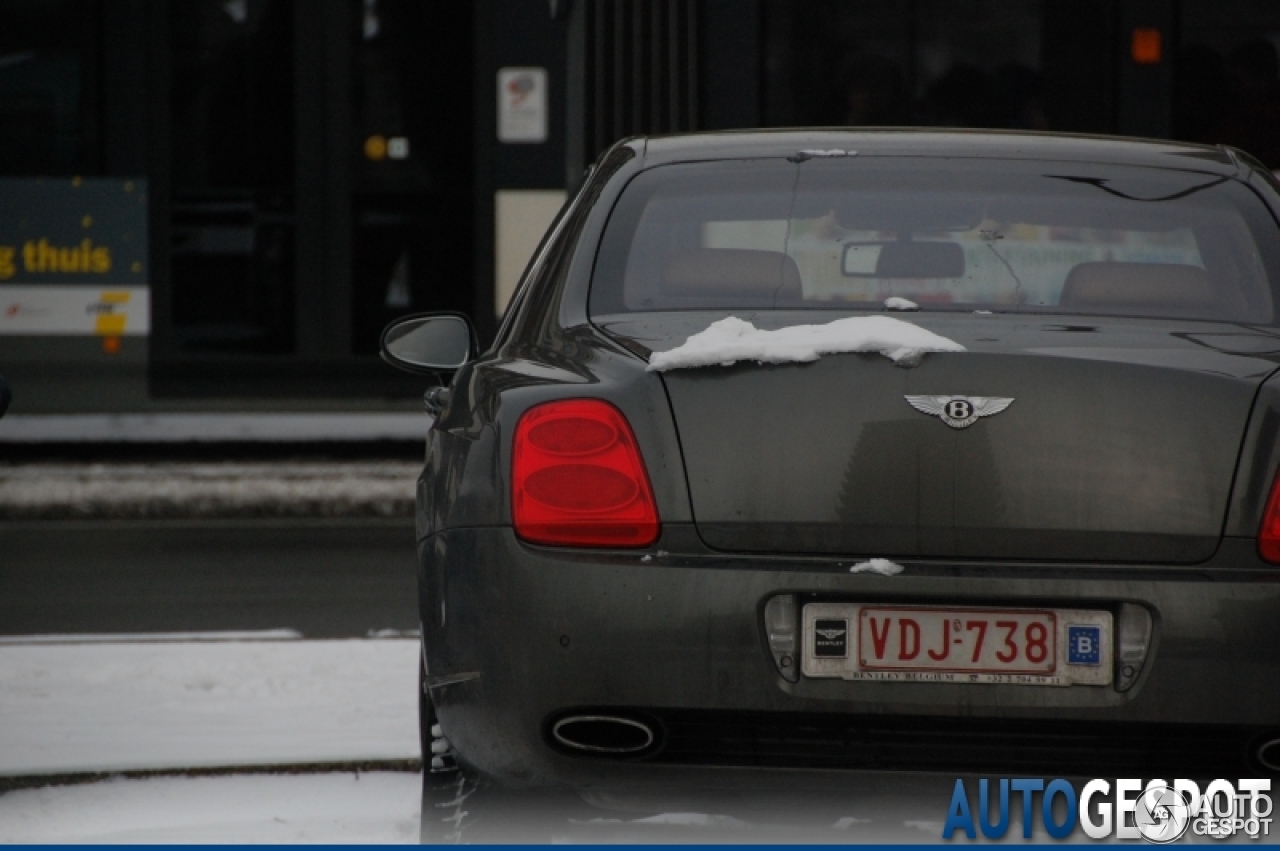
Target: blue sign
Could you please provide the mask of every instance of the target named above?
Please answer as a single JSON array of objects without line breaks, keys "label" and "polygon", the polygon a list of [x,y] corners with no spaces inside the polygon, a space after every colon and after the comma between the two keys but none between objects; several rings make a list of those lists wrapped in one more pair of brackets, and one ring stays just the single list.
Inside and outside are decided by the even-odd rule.
[{"label": "blue sign", "polygon": [[1067,637],[1068,651],[1068,664],[1077,665],[1097,666],[1101,664],[1101,646],[1102,642],[1101,627],[1094,625],[1069,625]]},{"label": "blue sign", "polygon": [[148,281],[147,182],[140,178],[0,178],[0,284],[29,285],[146,285]]}]

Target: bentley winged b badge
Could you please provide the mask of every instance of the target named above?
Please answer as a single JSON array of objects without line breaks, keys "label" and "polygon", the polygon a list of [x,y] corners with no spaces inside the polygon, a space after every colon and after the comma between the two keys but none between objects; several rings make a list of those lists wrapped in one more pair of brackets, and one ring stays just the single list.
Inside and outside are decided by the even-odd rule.
[{"label": "bentley winged b badge", "polygon": [[924,413],[938,417],[950,427],[960,429],[968,427],[980,418],[996,414],[1004,410],[1016,400],[1012,398],[989,397],[946,396],[907,395],[903,397],[915,408]]}]

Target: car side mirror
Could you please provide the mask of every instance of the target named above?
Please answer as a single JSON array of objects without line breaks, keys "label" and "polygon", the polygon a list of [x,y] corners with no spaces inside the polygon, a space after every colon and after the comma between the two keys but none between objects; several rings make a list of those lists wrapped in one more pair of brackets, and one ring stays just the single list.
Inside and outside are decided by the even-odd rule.
[{"label": "car side mirror", "polygon": [[463,315],[451,313],[433,313],[402,318],[388,325],[381,337],[381,357],[392,365],[410,372],[418,373],[452,371],[459,369],[473,357],[476,337],[467,318]]}]

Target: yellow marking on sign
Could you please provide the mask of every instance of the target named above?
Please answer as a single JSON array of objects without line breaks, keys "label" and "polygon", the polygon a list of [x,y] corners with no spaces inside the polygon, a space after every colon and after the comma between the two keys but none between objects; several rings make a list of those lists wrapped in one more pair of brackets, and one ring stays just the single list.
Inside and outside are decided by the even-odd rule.
[{"label": "yellow marking on sign", "polygon": [[102,293],[101,297],[101,301],[108,304],[123,304],[128,302],[132,295],[127,291],[107,291]]},{"label": "yellow marking on sign", "polygon": [[99,313],[95,319],[95,334],[102,336],[116,336],[123,335],[125,330],[127,315],[122,313]]}]

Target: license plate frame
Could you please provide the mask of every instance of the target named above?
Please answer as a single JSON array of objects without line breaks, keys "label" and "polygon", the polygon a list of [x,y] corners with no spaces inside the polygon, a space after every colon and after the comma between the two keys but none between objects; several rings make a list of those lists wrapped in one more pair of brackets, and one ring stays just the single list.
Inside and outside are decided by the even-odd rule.
[{"label": "license plate frame", "polygon": [[[803,608],[801,670],[806,677],[858,681],[957,684],[997,684],[1032,686],[1111,685],[1114,675],[1114,625],[1111,611],[1041,607],[856,603],[808,603]],[[1029,625],[1042,624],[1045,634],[1034,628],[1029,637],[1045,644],[1045,659],[1020,659],[1008,643],[995,644],[1001,633],[991,629],[991,643],[978,648],[978,631],[986,637],[988,628],[964,630],[966,624],[979,621],[1005,624],[1017,622],[1024,649]],[[905,653],[911,644],[911,630],[901,624],[908,619],[915,623],[916,653],[904,662],[892,657]],[[880,628],[872,633],[878,646],[867,647],[868,622]],[[956,641],[959,662],[948,656],[948,638]],[[961,638],[953,637],[944,622],[955,625]],[[998,646],[1004,655],[995,661],[993,646]],[[1019,635],[1014,634],[1010,643],[1019,646]],[[924,648],[935,654],[930,660]],[[1040,652],[1032,646],[1030,656]]]}]

